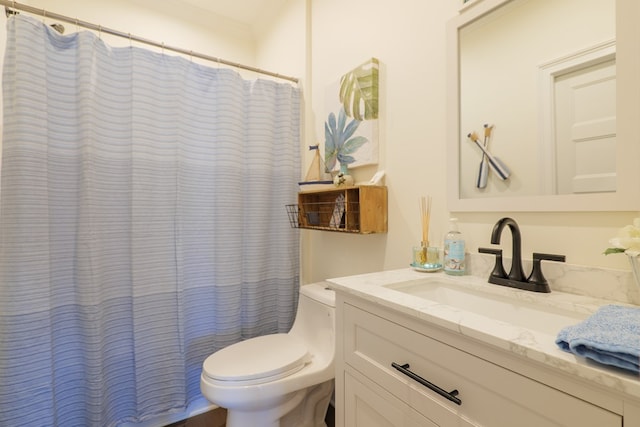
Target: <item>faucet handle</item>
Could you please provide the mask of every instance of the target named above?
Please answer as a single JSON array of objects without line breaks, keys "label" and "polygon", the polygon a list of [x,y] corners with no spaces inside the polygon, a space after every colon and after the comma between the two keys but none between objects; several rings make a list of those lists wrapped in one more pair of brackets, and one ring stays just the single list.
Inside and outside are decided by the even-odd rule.
[{"label": "faucet handle", "polygon": [[533,284],[540,289],[539,292],[551,292],[547,281],[542,272],[541,261],[544,260],[561,262],[565,262],[566,258],[564,255],[560,255],[540,253],[533,253],[533,266],[532,271],[527,281]]},{"label": "faucet handle", "polygon": [[491,254],[495,255],[495,264],[493,270],[490,275],[490,277],[503,278],[507,278],[507,274],[503,266],[502,249],[484,248],[478,248],[478,253],[484,253]]}]

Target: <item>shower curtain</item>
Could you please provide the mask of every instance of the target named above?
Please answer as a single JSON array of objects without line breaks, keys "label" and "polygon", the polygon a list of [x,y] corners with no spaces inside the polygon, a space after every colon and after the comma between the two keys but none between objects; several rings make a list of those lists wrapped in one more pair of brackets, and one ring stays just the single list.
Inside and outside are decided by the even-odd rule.
[{"label": "shower curtain", "polygon": [[113,426],[121,422],[143,420],[162,413],[179,412],[200,395],[199,378],[203,360],[214,351],[248,337],[289,330],[295,313],[298,281],[298,235],[289,226],[284,205],[294,200],[299,173],[300,91],[289,84],[263,80],[245,81],[232,70],[206,67],[181,58],[133,47],[113,48],[88,31],[62,37],[37,20],[21,15],[9,19],[7,48],[3,73],[4,103],[3,156],[0,198],[0,426]]}]

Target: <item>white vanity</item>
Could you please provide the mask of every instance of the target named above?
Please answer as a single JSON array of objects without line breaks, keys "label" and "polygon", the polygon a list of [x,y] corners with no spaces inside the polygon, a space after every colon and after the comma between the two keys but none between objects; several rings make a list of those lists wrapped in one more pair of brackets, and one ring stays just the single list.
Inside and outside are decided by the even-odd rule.
[{"label": "white vanity", "polygon": [[403,426],[459,426],[522,427],[569,426],[581,427],[640,426],[640,378],[624,371],[595,364],[558,349],[554,341],[558,331],[587,317],[600,306],[619,302],[557,291],[541,294],[488,284],[485,278],[470,276],[453,278],[440,273],[419,273],[408,268],[329,280],[337,293],[336,316],[336,425],[348,427]]}]

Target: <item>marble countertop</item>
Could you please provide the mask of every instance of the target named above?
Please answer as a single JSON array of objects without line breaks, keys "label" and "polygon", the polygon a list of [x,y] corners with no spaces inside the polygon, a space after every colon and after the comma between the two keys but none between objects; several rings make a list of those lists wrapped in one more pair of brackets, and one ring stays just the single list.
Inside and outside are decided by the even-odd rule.
[{"label": "marble countertop", "polygon": [[440,277],[457,282],[455,286],[463,286],[474,291],[508,298],[524,305],[531,303],[573,313],[577,322],[596,311],[598,307],[609,304],[630,305],[613,301],[556,291],[546,294],[519,290],[487,283],[486,279],[473,276],[452,277],[441,273],[424,273],[407,268],[331,279],[326,280],[338,292],[350,294],[444,328],[458,334],[472,338],[522,357],[594,383],[610,391],[617,392],[634,399],[640,399],[640,379],[637,375],[596,363],[560,350],[555,343],[556,334],[533,327],[526,327],[526,320],[519,325],[502,321],[450,305],[403,293],[385,286],[399,283]]}]

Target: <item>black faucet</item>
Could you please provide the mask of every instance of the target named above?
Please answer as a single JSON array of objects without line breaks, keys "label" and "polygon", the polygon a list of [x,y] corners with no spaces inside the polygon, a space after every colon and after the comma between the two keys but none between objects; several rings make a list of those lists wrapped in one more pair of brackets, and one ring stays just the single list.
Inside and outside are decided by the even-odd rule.
[{"label": "black faucet", "polygon": [[509,274],[507,275],[504,269],[502,261],[502,249],[478,248],[479,253],[489,253],[496,256],[496,262],[493,270],[488,279],[489,283],[537,292],[541,292],[550,293],[550,288],[542,273],[540,260],[549,260],[563,262],[565,261],[565,255],[558,255],[538,253],[533,253],[533,268],[531,273],[527,279],[523,271],[521,253],[521,235],[519,227],[514,219],[506,217],[499,220],[495,225],[492,231],[491,238],[491,244],[499,244],[503,228],[507,225],[511,231],[512,239],[512,262]]}]

